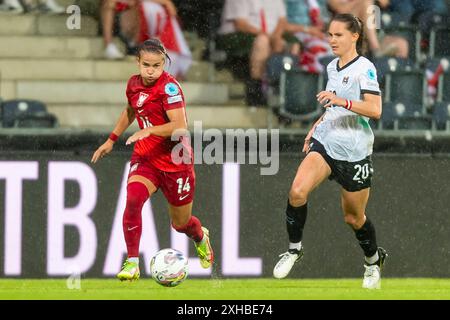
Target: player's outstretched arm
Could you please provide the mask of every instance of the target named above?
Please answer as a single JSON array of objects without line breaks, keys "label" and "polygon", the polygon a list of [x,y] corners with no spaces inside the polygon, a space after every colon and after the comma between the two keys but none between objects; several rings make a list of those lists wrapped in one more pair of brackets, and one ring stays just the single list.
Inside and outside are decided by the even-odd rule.
[{"label": "player's outstretched arm", "polygon": [[[119,118],[113,131],[112,130],[112,135],[119,137],[131,124],[135,120],[135,115],[132,107],[128,106],[125,110],[123,110]],[[111,135],[94,153],[91,159],[91,163],[96,163],[100,159],[112,151],[115,140],[111,139]]]},{"label": "player's outstretched arm", "polygon": [[182,130],[187,130],[187,122],[184,108],[179,108],[166,111],[168,117],[170,121],[162,125],[153,126],[138,131],[128,138],[126,144],[128,145],[137,141],[145,138],[151,135],[154,135],[162,137],[170,137],[175,131]]},{"label": "player's outstretched arm", "polygon": [[363,101],[352,101],[336,96],[333,92],[327,91],[322,91],[316,95],[317,99],[323,106],[325,108],[333,106],[341,106],[358,114],[374,119],[380,119],[382,110],[381,96],[373,94],[367,93],[363,94]]}]

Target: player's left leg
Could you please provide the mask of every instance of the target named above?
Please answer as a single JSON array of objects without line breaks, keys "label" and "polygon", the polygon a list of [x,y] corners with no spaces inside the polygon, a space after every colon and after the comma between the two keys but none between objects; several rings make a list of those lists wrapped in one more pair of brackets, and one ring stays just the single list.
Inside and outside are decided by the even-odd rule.
[{"label": "player's left leg", "polygon": [[352,192],[342,189],[341,198],[342,209],[343,209],[345,222],[352,227],[358,240],[360,245],[364,252],[365,256],[365,270],[363,284],[363,288],[374,289],[379,289],[381,285],[381,270],[387,255],[385,250],[377,246],[375,227],[370,220],[365,214],[365,212],[370,192],[370,188],[366,188],[358,191]]},{"label": "player's left leg", "polygon": [[127,248],[127,258],[122,267],[122,270],[117,274],[117,278],[122,281],[127,280],[131,281],[138,280],[140,276],[139,263],[139,247],[142,230],[142,222],[141,211],[144,204],[147,200],[157,189],[154,183],[146,177],[136,174],[135,174],[129,177],[127,187],[127,200],[122,222],[124,236]]},{"label": "player's left leg", "polygon": [[175,206],[169,203],[169,212],[172,223],[172,227],[177,231],[186,234],[190,238],[194,240],[195,247],[200,260],[200,262],[203,268],[209,268],[212,264],[214,260],[214,256],[209,237],[209,230],[203,226],[198,218],[192,215],[192,206],[193,202],[188,203],[188,204],[180,206]]}]

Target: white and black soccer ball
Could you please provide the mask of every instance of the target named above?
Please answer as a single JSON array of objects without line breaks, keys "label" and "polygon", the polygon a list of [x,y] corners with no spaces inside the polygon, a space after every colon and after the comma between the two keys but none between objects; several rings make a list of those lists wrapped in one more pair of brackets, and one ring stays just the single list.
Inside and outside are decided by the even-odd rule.
[{"label": "white and black soccer ball", "polygon": [[150,265],[150,269],[152,277],[156,282],[163,286],[170,287],[174,287],[180,284],[187,278],[188,272],[188,259],[179,251],[171,248],[167,248],[159,251],[155,254],[151,260]]}]

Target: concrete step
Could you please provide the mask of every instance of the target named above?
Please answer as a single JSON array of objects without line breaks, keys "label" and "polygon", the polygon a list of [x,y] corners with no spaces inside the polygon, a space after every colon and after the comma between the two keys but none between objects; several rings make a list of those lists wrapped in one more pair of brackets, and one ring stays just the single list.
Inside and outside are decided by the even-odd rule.
[{"label": "concrete step", "polygon": [[230,93],[229,92],[230,99],[242,99],[246,96],[245,95],[246,88],[244,83],[235,81],[237,82],[235,82],[229,85]]},{"label": "concrete step", "polygon": [[231,105],[214,106],[202,105],[195,105],[193,106],[189,106],[187,110],[188,120],[189,126],[192,126],[194,121],[202,121],[203,128],[267,128],[267,120],[268,110],[264,108],[250,108],[244,105],[239,105],[235,106]]},{"label": "concrete step", "polygon": [[207,46],[207,43],[202,39],[198,37],[195,33],[189,32],[183,32],[184,35],[192,54],[193,60],[197,60],[198,61],[202,60],[203,53]]},{"label": "concrete step", "polygon": [[[76,104],[90,104],[94,103],[115,104],[121,104],[125,105],[127,103],[125,93],[126,85],[126,81],[35,81],[19,80],[17,81],[2,81],[0,95],[5,99],[19,98],[28,99],[36,99],[46,103],[65,104],[75,103]],[[227,102],[229,98],[229,93],[228,86],[222,84],[182,82],[181,84],[185,95],[187,104],[205,104],[214,105],[223,104]]]},{"label": "concrete step", "polygon": [[[249,108],[245,106],[236,106],[220,105],[216,106],[208,105],[189,105],[187,108],[188,126],[192,128],[195,121],[201,121],[203,128],[263,128],[267,127],[267,110],[263,108]],[[48,111],[56,115],[62,127],[74,127],[78,128],[101,127],[108,127],[113,128],[124,106],[117,104],[100,104],[48,104]],[[131,130],[136,130],[138,127],[135,121],[131,126]]]},{"label": "concrete step", "polygon": [[120,80],[127,81],[132,74],[138,73],[138,69],[134,60],[132,61],[127,60],[119,61],[84,59],[71,59],[13,59],[8,58],[4,59],[0,59],[0,71],[3,80]]},{"label": "concrete step", "polygon": [[0,36],[71,36],[75,37],[79,36],[88,37],[96,37],[98,34],[98,22],[90,16],[81,14],[80,25],[73,29],[73,27],[68,28],[68,21],[71,21],[69,14],[55,15],[31,13],[16,15],[2,12],[0,15]]},{"label": "concrete step", "polygon": [[[86,59],[30,59],[0,58],[0,70],[2,79],[7,80],[128,80],[131,75],[137,73],[138,69],[134,58],[130,57],[126,59],[118,61]],[[210,82],[213,77],[218,82],[214,67],[212,63],[201,61],[193,61],[184,81],[195,82]],[[227,80],[224,76],[223,79]]]},{"label": "concrete step", "polygon": [[[27,59],[42,58],[50,59],[54,58],[69,59],[103,58],[104,47],[101,37],[68,37],[46,36],[0,36],[0,58],[14,58],[18,59],[23,58]],[[115,43],[124,51],[124,46],[119,39],[115,39]]]}]

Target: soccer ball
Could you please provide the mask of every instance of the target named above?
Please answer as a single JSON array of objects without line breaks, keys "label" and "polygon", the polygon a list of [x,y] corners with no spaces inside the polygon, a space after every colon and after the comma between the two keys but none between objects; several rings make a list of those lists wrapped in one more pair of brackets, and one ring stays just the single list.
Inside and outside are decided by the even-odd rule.
[{"label": "soccer ball", "polygon": [[186,278],[188,274],[188,260],[180,251],[170,248],[159,250],[151,260],[150,265],[150,269],[152,277],[157,283],[163,286],[170,287],[174,287],[182,283]]}]

